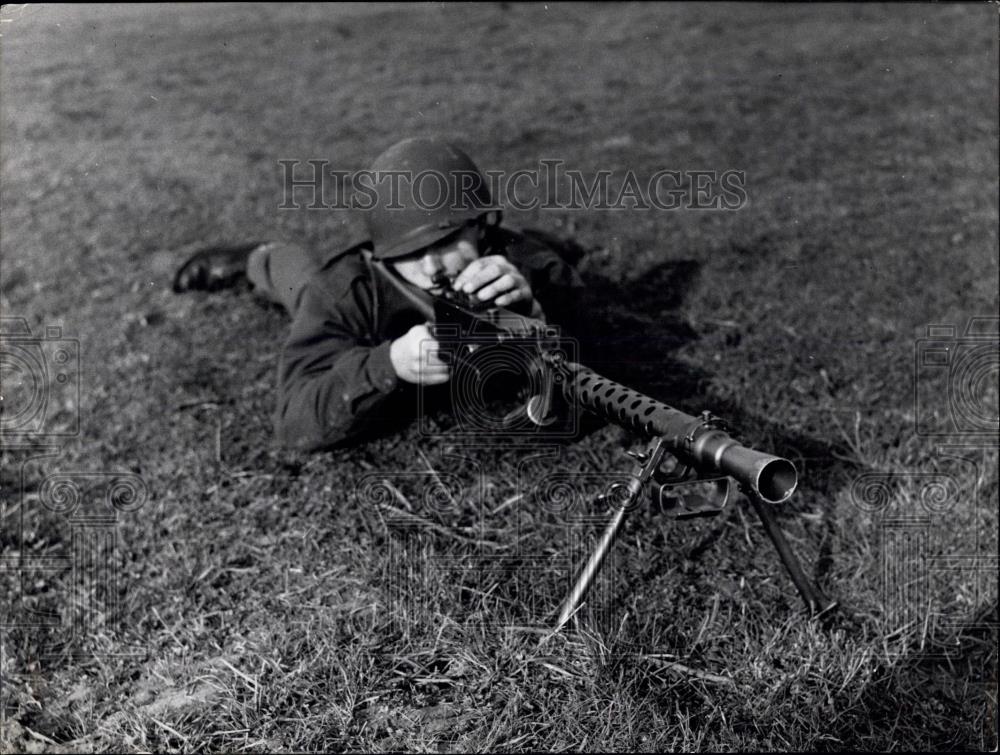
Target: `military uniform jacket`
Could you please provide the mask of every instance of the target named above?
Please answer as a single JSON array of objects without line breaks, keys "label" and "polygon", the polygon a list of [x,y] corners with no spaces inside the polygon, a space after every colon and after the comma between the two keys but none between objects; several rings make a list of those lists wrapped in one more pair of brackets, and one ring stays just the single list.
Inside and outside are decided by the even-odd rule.
[{"label": "military uniform jacket", "polygon": [[[280,358],[276,423],[278,440],[289,447],[311,450],[336,445],[382,431],[415,414],[417,387],[398,378],[390,361],[390,343],[427,319],[426,314],[396,286],[374,270],[364,253],[371,246],[365,242],[330,256],[306,286]],[[517,232],[495,227],[487,234],[481,254],[504,254],[524,273],[538,302],[553,321],[558,322],[574,304],[583,283],[567,261],[557,239],[536,231]],[[427,293],[405,282],[412,295],[430,302]]]}]

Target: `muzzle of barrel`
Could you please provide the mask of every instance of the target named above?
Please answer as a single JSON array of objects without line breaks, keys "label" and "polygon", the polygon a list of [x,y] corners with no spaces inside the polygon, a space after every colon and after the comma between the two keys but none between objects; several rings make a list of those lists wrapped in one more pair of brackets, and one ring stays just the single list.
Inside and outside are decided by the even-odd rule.
[{"label": "muzzle of barrel", "polygon": [[754,450],[740,444],[724,432],[717,430],[708,430],[697,437],[692,447],[693,455],[701,465],[718,470],[722,473],[735,479],[744,487],[750,490],[762,500],[770,504],[779,504],[791,497],[797,485],[797,472],[794,465],[788,460]]}]

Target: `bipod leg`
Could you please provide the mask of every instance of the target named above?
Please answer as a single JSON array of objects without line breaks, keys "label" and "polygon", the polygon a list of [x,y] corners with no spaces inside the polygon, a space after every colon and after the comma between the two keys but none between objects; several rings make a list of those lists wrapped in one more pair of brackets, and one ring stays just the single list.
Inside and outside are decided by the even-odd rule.
[{"label": "bipod leg", "polygon": [[561,606],[555,629],[556,632],[570,619],[579,606],[591,583],[596,576],[625,518],[628,506],[628,501],[620,501],[597,544],[578,576],[572,588]]},{"label": "bipod leg", "polygon": [[631,454],[638,462],[632,472],[627,485],[620,483],[612,486],[610,496],[615,504],[614,512],[594,550],[579,574],[567,597],[562,604],[554,631],[558,632],[574,614],[580,605],[590,585],[598,573],[607,553],[612,546],[615,538],[629,510],[643,491],[658,468],[666,452],[666,446],[663,438],[658,438],[647,452]]},{"label": "bipod leg", "polygon": [[765,531],[775,547],[783,564],[812,615],[826,614],[836,607],[837,602],[827,597],[805,574],[799,561],[789,544],[778,524],[772,508],[754,495],[748,494],[749,498],[764,527]]}]

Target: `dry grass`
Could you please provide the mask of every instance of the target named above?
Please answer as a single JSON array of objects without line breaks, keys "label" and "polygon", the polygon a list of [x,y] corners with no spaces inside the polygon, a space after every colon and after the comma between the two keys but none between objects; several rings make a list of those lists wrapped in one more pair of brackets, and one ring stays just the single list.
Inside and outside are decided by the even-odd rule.
[{"label": "dry grass", "polygon": [[[39,329],[54,324],[81,343],[81,430],[55,457],[21,463],[39,450],[4,447],[0,554],[3,558],[2,702],[4,750],[493,750],[982,749],[996,746],[997,455],[994,443],[940,458],[938,442],[915,433],[914,351],[927,326],[997,313],[997,52],[995,11],[985,6],[526,6],[502,4],[365,10],[306,7],[93,9],[6,6],[2,13],[2,310]],[[584,531],[536,491],[554,470],[597,476],[626,469],[628,439],[606,427],[533,462],[529,443],[476,448],[476,439],[422,438],[416,427],[356,449],[306,456],[275,449],[269,440],[276,353],[287,322],[243,293],[174,297],[168,281],[185,248],[201,242],[280,236],[316,247],[340,246],[350,233],[340,212],[280,211],[279,158],[323,158],[356,169],[402,135],[442,132],[459,139],[485,167],[513,170],[552,156],[579,170],[745,169],[750,202],[741,212],[538,212],[513,218],[579,239],[602,347],[594,366],[689,411],[710,408],[732,420],[746,441],[797,458],[804,483],[781,523],[818,581],[846,607],[829,626],[807,620],[750,509],[732,506],[720,519],[671,526],[648,511],[635,515],[575,632],[547,634]],[[104,550],[117,568],[118,630],[101,617],[80,637],[69,635],[75,599],[107,600],[73,583],[70,525],[38,502],[45,476],[68,470],[138,474],[149,492],[143,507],[120,517]],[[366,494],[382,478],[399,490],[387,509]],[[900,520],[919,529],[916,552],[892,538]],[[925,506],[934,480],[951,487],[942,504]],[[886,485],[886,500],[866,497],[866,481]],[[940,376],[925,385],[945,395]]]}]

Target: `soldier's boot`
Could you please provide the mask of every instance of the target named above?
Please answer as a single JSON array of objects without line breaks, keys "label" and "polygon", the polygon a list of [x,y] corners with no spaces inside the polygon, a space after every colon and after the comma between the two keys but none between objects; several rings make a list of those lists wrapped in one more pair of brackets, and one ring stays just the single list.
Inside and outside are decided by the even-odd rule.
[{"label": "soldier's boot", "polygon": [[173,291],[177,293],[194,290],[216,291],[234,286],[246,276],[247,262],[252,252],[263,244],[257,242],[234,245],[218,245],[199,250],[186,260],[174,276]]}]

